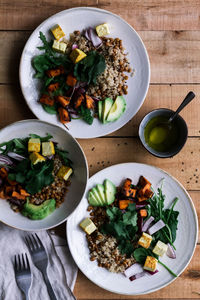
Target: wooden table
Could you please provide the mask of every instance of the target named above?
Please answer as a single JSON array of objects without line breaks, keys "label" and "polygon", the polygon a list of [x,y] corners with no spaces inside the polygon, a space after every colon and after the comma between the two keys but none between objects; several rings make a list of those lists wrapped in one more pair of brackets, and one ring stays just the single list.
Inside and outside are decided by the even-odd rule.
[{"label": "wooden table", "polygon": [[[194,202],[198,214],[200,215],[200,105],[199,97],[200,91],[200,0],[141,0],[89,0],[85,1],[79,0],[37,0],[33,1],[17,0],[1,0],[0,9],[0,100],[1,107],[0,112],[0,124],[1,128],[15,121],[35,117],[28,108],[22,96],[19,85],[18,70],[21,52],[27,39],[34,28],[51,15],[67,8],[79,6],[92,6],[109,10],[121,16],[137,30],[145,43],[149,54],[151,65],[151,84],[144,104],[138,113],[126,126],[108,136],[90,140],[79,140],[88,160],[90,175],[110,165],[129,161],[152,164],[166,170],[178,179],[188,190]],[[138,126],[143,116],[152,109],[160,107],[175,109],[189,90],[195,91],[196,99],[181,114],[187,122],[189,129],[189,137],[183,150],[173,158],[165,159],[155,158],[143,149],[138,138]],[[78,299],[143,299],[178,298],[183,299],[200,298],[200,239],[199,239],[193,259],[185,271],[177,280],[167,287],[159,291],[146,296],[137,297],[117,295],[103,290],[89,281],[83,274],[79,272],[75,288],[75,294]],[[65,235],[65,224],[57,228],[58,233]]]}]

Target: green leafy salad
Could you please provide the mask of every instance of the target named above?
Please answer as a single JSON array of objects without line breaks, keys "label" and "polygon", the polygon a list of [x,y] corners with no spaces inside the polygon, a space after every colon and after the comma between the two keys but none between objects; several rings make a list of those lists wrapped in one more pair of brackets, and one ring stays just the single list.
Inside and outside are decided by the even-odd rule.
[{"label": "green leafy salad", "polygon": [[53,137],[48,133],[44,138],[35,134],[31,134],[25,138],[15,138],[7,142],[0,144],[0,199],[6,199],[10,204],[12,209],[17,212],[19,211],[24,215],[34,220],[42,219],[46,217],[56,209],[64,200],[65,193],[67,192],[67,186],[69,182],[69,178],[72,173],[72,163],[68,157],[68,151],[59,148],[56,142],[51,140]]},{"label": "green leafy salad", "polygon": [[[75,37],[71,37],[67,40],[64,33],[59,25],[51,28],[51,35],[56,39],[48,41],[45,35],[41,31],[39,35],[42,45],[36,48],[43,52],[33,58],[32,65],[35,71],[34,77],[40,80],[42,85],[38,101],[46,112],[53,115],[58,115],[60,122],[65,125],[73,119],[81,119],[91,126],[95,117],[97,118],[104,124],[115,121],[122,115],[126,108],[126,102],[122,95],[127,92],[127,86],[123,85],[128,77],[123,74],[124,71],[129,72],[128,62],[123,53],[118,57],[124,57],[124,63],[120,62],[118,58],[113,56],[119,47],[119,52],[123,52],[121,43],[118,38],[110,46],[111,51],[109,51],[108,43],[106,38],[102,36],[98,36],[98,32],[92,28],[84,30],[81,33],[76,31]],[[117,61],[117,64],[112,64],[112,72],[114,72],[116,79],[112,77],[114,75],[103,75],[105,70],[109,67],[108,62]],[[112,96],[113,88],[108,84],[115,80],[115,92]],[[99,76],[103,76],[101,81]],[[120,78],[119,82],[117,82],[117,78]]]},{"label": "green leafy salad", "polygon": [[[80,226],[86,233],[88,244],[90,250],[91,260],[97,260],[99,266],[104,267],[113,272],[123,272],[131,281],[144,276],[157,274],[159,264],[163,266],[173,277],[178,276],[159,258],[165,255],[173,259],[176,259],[175,247],[174,243],[176,238],[179,211],[173,210],[179,198],[175,198],[168,209],[165,206],[165,196],[162,191],[162,183],[157,192],[153,191],[151,184],[145,177],[141,176],[140,177],[137,185],[133,185],[131,179],[127,178],[121,187],[117,188],[110,180],[106,179],[103,184],[98,184],[89,191],[88,197],[90,214],[90,218],[87,218],[81,222]],[[113,249],[104,242],[104,237],[106,241],[111,238],[110,243],[113,243]],[[112,262],[118,262],[118,266]],[[94,247],[98,244],[98,248]],[[98,240],[102,241],[99,244]],[[111,251],[110,255],[107,254]]]}]

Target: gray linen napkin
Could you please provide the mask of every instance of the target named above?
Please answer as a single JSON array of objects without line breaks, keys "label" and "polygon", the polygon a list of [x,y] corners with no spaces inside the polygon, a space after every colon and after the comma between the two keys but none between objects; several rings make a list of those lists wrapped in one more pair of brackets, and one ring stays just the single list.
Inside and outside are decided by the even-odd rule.
[{"label": "gray linen napkin", "polygon": [[[13,264],[13,259],[15,254],[26,253],[28,254],[32,272],[32,284],[29,292],[30,300],[49,300],[48,292],[41,273],[33,264],[23,237],[29,233],[19,230],[17,230],[0,223],[0,300],[23,300],[23,293],[18,288],[15,279]],[[47,251],[49,259],[49,264],[47,270],[49,279],[51,283],[58,300],[67,300],[67,296],[66,280],[72,290],[73,289],[77,275],[77,268],[69,251],[66,240],[46,231],[41,231],[36,233],[41,239]]]}]

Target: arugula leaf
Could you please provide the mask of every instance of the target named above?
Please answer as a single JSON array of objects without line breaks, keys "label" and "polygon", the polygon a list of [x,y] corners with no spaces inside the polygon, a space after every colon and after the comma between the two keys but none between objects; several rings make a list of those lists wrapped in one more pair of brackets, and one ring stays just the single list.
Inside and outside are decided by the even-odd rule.
[{"label": "arugula leaf", "polygon": [[43,42],[43,46],[37,47],[39,50],[45,50],[46,53],[54,57],[55,55],[56,57],[56,54],[52,48],[52,40],[51,42],[47,42],[45,35],[40,31],[39,33],[39,37],[42,42]]},{"label": "arugula leaf", "polygon": [[104,56],[100,54],[96,51],[90,51],[87,56],[86,58],[75,64],[74,69],[74,74],[76,78],[80,81],[94,84],[96,84],[96,80],[99,75],[105,70],[106,66],[105,60]]},{"label": "arugula leaf", "polygon": [[92,125],[94,118],[92,115],[91,110],[87,108],[82,105],[81,105],[79,110],[78,113],[82,118],[84,121],[90,125]]}]

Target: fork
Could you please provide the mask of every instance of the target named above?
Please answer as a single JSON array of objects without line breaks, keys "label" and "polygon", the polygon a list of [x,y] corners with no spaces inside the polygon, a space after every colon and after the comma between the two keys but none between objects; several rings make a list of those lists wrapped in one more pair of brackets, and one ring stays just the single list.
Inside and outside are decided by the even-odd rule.
[{"label": "fork", "polygon": [[25,255],[25,259],[23,254],[19,255],[15,255],[14,263],[14,267],[16,282],[20,290],[25,294],[26,300],[30,299],[29,298],[28,294],[30,286],[31,286],[31,272],[28,258],[26,252]]},{"label": "fork", "polygon": [[[57,300],[57,299],[47,275],[48,257],[45,249],[40,239],[36,233],[35,234],[27,235],[25,238],[26,243],[29,249],[33,262],[38,269],[40,270],[43,275],[47,288],[49,295],[51,300]],[[67,300],[76,300],[76,299],[67,283],[68,296],[67,294]]]}]

